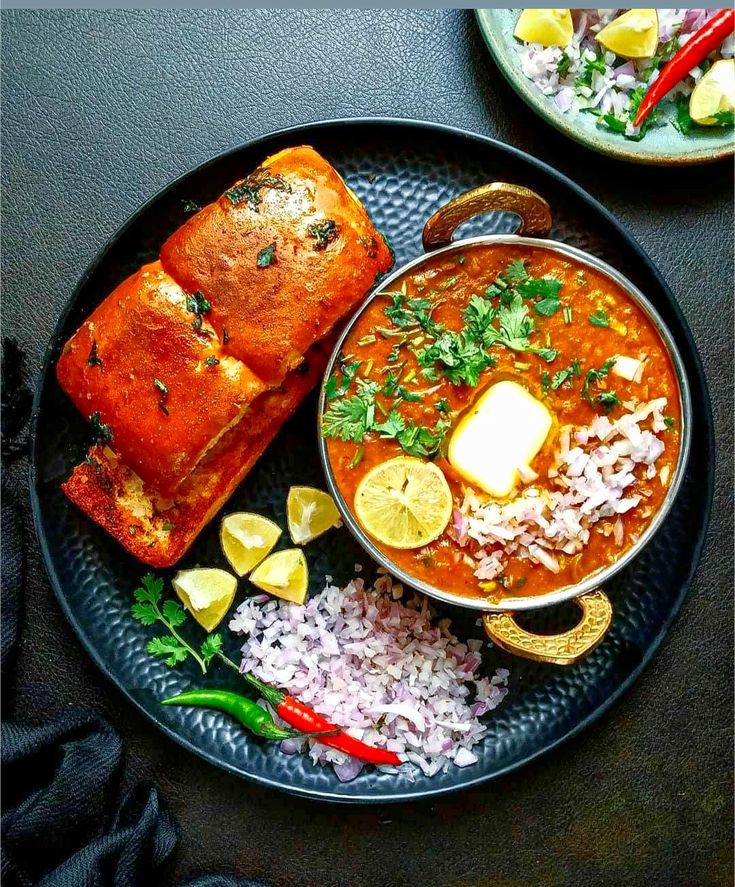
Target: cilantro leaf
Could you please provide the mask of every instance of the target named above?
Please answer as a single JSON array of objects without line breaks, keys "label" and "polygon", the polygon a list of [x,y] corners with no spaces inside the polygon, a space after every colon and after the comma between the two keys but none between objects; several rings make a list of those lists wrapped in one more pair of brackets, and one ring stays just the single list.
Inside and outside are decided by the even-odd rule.
[{"label": "cilantro leaf", "polygon": [[200,650],[200,654],[206,665],[209,665],[212,659],[222,651],[223,643],[223,639],[221,633],[209,634],[202,644]]},{"label": "cilantro leaf", "polygon": [[416,426],[411,420],[404,430],[397,435],[397,439],[403,450],[410,455],[419,456],[430,456],[436,453],[442,442],[451,423],[443,419],[439,419],[433,430],[424,426]]},{"label": "cilantro leaf", "polygon": [[95,443],[108,443],[112,441],[113,437],[112,429],[110,425],[102,421],[101,415],[99,411],[94,411],[89,417],[89,421]]},{"label": "cilantro leaf", "polygon": [[142,577],[140,586],[133,591],[136,601],[141,602],[149,602],[157,605],[161,600],[163,589],[163,580],[159,577],[154,577],[150,572]]},{"label": "cilantro leaf", "polygon": [[596,399],[599,404],[603,407],[605,414],[610,413],[616,406],[620,405],[621,401],[614,391],[607,391],[599,394]]},{"label": "cilantro leaf", "polygon": [[276,263],[276,243],[273,242],[268,245],[259,251],[256,262],[258,268],[264,268]]},{"label": "cilantro leaf", "polygon": [[[480,374],[490,366],[495,364],[494,358],[476,341],[467,328],[459,333],[446,330],[431,344],[417,354],[418,364],[426,369],[433,369],[448,379],[453,385],[466,384],[473,387],[478,384]],[[431,378],[425,371],[426,378]]]},{"label": "cilantro leaf", "polygon": [[135,602],[131,608],[131,612],[134,619],[146,626],[153,625],[159,618],[158,612],[154,604],[147,602]]},{"label": "cilantro leaf", "polygon": [[166,635],[152,638],[146,644],[146,650],[152,655],[163,658],[167,666],[172,667],[186,660],[190,652],[177,638],[172,635]]},{"label": "cilantro leaf", "polygon": [[547,362],[553,362],[559,354],[559,350],[549,347],[541,347],[537,348],[531,348],[530,351],[535,354],[543,360]]},{"label": "cilantro leaf", "polygon": [[673,417],[669,416],[665,416],[663,421],[664,421],[667,430],[672,431],[675,427],[675,421]]},{"label": "cilantro leaf", "polygon": [[716,126],[727,127],[735,125],[735,113],[732,111],[719,111],[713,115],[716,121]]},{"label": "cilantro leaf", "polygon": [[516,290],[525,298],[532,298],[538,296],[551,299],[558,299],[559,293],[562,287],[562,281],[555,278],[529,278],[526,282],[518,285]]},{"label": "cilantro leaf", "polygon": [[361,364],[361,361],[355,361],[348,364],[340,362],[341,377],[341,381],[338,381],[336,372],[329,377],[325,386],[325,395],[328,400],[345,395],[353,381]]},{"label": "cilantro leaf", "polygon": [[561,308],[561,303],[558,298],[547,297],[534,303],[534,308],[536,312],[544,316],[552,316]]},{"label": "cilantro leaf", "polygon": [[448,414],[450,411],[450,407],[448,402],[446,398],[442,398],[434,404],[436,410],[441,413]]},{"label": "cilantro leaf", "polygon": [[279,191],[291,193],[291,186],[279,175],[273,175],[262,169],[257,169],[248,178],[226,191],[224,195],[235,207],[245,200],[253,211],[258,212],[258,208],[262,200],[261,189],[269,188]]},{"label": "cilantro leaf", "polygon": [[603,309],[599,309],[589,315],[589,322],[594,326],[608,328],[610,324],[607,313]]},{"label": "cilantro leaf", "polygon": [[431,319],[431,312],[435,306],[430,300],[422,298],[407,299],[403,292],[388,292],[384,294],[392,299],[391,304],[385,308],[385,314],[394,325],[400,328],[407,328],[419,326],[425,331],[435,335],[440,332],[440,327]]},{"label": "cilantro leaf", "polygon": [[320,222],[310,224],[307,229],[309,235],[314,238],[316,242],[314,248],[318,251],[326,249],[328,245],[338,237],[339,233],[339,227],[335,221],[331,219],[327,219]]},{"label": "cilantro leaf", "polygon": [[511,284],[520,284],[525,282],[529,276],[527,271],[525,261],[520,259],[515,259],[510,262],[503,274],[504,280]]},{"label": "cilantro leaf", "polygon": [[529,337],[534,329],[534,322],[528,315],[528,309],[520,295],[515,295],[510,305],[500,307],[498,311],[499,323],[502,335],[501,340],[505,345],[513,350],[524,351],[530,349]]},{"label": "cilantro leaf", "polygon": [[162,607],[162,612],[169,625],[173,627],[176,627],[182,624],[186,619],[186,614],[181,604],[173,600],[166,600]]},{"label": "cilantro leaf", "polygon": [[616,362],[616,357],[606,359],[599,369],[591,369],[587,371],[581,393],[582,398],[588,402],[592,406],[594,406],[594,400],[590,392],[590,388],[592,384],[597,384],[606,377]]},{"label": "cilantro leaf", "polygon": [[373,430],[378,431],[383,438],[397,438],[399,434],[405,430],[406,425],[405,421],[394,408],[390,413],[385,422],[374,425]]},{"label": "cilantro leaf", "polygon": [[375,418],[375,395],[381,387],[378,383],[358,378],[357,383],[358,389],[357,393],[351,397],[338,400],[332,403],[322,416],[321,434],[325,437],[336,437],[344,441],[361,442],[366,433],[373,427]]},{"label": "cilantro leaf", "polygon": [[495,319],[496,313],[495,309],[489,300],[473,294],[467,306],[463,312],[463,318],[472,336],[481,341],[483,341],[486,331]]}]

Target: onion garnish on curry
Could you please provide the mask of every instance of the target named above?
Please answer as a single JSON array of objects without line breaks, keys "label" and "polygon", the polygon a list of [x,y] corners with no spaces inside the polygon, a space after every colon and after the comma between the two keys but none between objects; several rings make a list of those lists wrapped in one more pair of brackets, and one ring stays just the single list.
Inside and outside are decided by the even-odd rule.
[{"label": "onion garnish on curry", "polygon": [[[615,282],[597,270],[540,247],[479,244],[438,257],[405,274],[369,304],[345,338],[337,368],[326,383],[321,428],[337,488],[379,550],[411,576],[449,592],[496,601],[512,595],[540,595],[577,582],[618,559],[639,538],[663,500],[676,465],[680,443],[680,395],[666,347],[648,316]],[[414,478],[422,463],[444,476],[452,500],[449,512],[436,479],[432,482],[441,526],[430,525],[428,483]],[[361,510],[367,486],[372,510]],[[428,528],[422,541],[415,526]]]}]

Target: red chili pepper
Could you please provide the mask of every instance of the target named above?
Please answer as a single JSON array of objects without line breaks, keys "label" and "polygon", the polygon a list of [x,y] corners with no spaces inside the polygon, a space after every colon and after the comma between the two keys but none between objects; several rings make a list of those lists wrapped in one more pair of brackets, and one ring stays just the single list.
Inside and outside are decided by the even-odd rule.
[{"label": "red chili pepper", "polygon": [[639,127],[648,116],[653,108],[660,102],[671,89],[684,79],[690,70],[695,67],[725,40],[735,27],[735,9],[723,9],[699,29],[695,33],[688,41],[662,68],[659,76],[646,93],[639,107],[634,120],[634,126]]},{"label": "red chili pepper", "polygon": [[[308,707],[291,696],[285,694],[273,687],[262,682],[249,673],[243,673],[243,677],[258,690],[264,699],[274,707],[281,718],[294,728],[312,734],[326,732],[330,734],[339,729]],[[379,765],[398,765],[403,763],[396,753],[368,745],[341,731],[334,735],[319,735],[318,742],[341,751],[364,762]]]}]

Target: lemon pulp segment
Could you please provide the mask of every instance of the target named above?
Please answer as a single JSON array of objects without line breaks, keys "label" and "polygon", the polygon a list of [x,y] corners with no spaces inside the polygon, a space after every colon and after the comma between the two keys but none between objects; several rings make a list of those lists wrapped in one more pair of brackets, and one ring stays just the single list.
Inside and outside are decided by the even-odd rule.
[{"label": "lemon pulp segment", "polygon": [[308,589],[308,567],[302,550],[297,548],[278,551],[268,556],[250,575],[250,581],[259,588],[271,594],[284,600],[300,604],[304,603]]},{"label": "lemon pulp segment", "polygon": [[298,545],[302,545],[314,539],[339,523],[340,515],[332,497],[324,491],[315,488],[303,486],[295,486],[290,488],[287,499],[287,517],[289,533],[293,542]]},{"label": "lemon pulp segment", "polygon": [[735,111],[735,59],[719,59],[712,66],[701,78],[695,87],[690,98],[689,111],[693,120],[702,125],[716,125],[718,121],[715,115]]},{"label": "lemon pulp segment", "polygon": [[598,33],[597,40],[602,46],[618,55],[628,58],[648,58],[654,56],[659,40],[659,29],[658,18],[656,9],[631,9],[613,20]]},{"label": "lemon pulp segment", "polygon": [[517,39],[527,42],[540,44],[544,46],[560,46],[565,47],[571,43],[574,31],[571,13],[570,9],[526,9],[521,12],[513,34]]},{"label": "lemon pulp segment", "polygon": [[258,514],[241,512],[228,515],[222,520],[220,527],[220,543],[224,554],[231,566],[238,576],[242,576],[254,569],[273,548],[281,534],[281,529],[272,521]]},{"label": "lemon pulp segment", "polygon": [[172,582],[174,590],[186,608],[205,630],[210,631],[216,627],[228,611],[233,601],[237,586],[237,579],[226,571],[214,568],[195,568],[178,572]]}]

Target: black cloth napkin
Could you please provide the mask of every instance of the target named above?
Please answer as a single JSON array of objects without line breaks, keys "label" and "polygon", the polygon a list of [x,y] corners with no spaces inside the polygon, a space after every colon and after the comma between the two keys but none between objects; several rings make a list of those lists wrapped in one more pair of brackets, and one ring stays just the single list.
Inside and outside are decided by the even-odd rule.
[{"label": "black cloth napkin", "polygon": [[[36,724],[3,719],[0,729],[2,780],[2,801],[0,857],[2,887],[135,887],[162,883],[161,865],[173,854],[178,838],[178,826],[153,785],[142,782],[125,793],[122,788],[124,769],[123,741],[111,726],[92,712],[71,708],[49,723]],[[2,492],[1,651],[3,692],[12,681],[14,652],[21,632],[25,558],[23,511],[27,495],[27,424],[32,399],[23,379],[23,353],[12,339],[3,341],[2,374]],[[186,887],[264,887],[258,882],[220,875],[208,875],[189,883]]]}]

